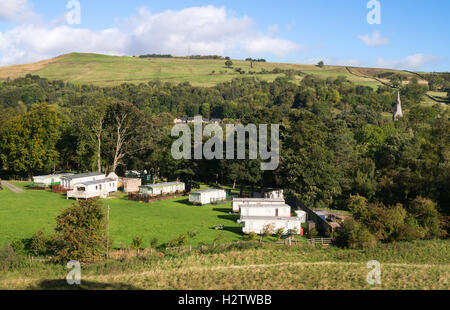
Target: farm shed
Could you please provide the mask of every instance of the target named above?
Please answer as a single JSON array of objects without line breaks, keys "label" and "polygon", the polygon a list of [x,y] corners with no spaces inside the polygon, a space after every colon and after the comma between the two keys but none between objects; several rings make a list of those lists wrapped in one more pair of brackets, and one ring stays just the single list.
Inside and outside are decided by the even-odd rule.
[{"label": "farm shed", "polygon": [[49,175],[37,176],[33,177],[33,182],[35,186],[49,187],[50,186],[56,185],[60,185],[61,181],[61,178],[64,177],[72,175],[73,174],[67,173],[63,173],[65,174],[53,174]]},{"label": "farm shed", "polygon": [[77,199],[87,199],[100,197],[101,198],[105,198],[111,193],[117,191],[117,181],[113,179],[103,178],[103,179],[92,181],[88,181],[75,184],[73,190],[67,192],[67,199],[73,198]]},{"label": "farm shed", "polygon": [[258,204],[262,205],[269,204],[276,204],[280,205],[281,204],[285,204],[285,200],[280,198],[276,199],[255,198],[234,198],[232,204],[233,212],[237,213],[241,210],[239,209],[241,205],[254,205]]},{"label": "farm shed", "polygon": [[142,184],[142,179],[138,178],[120,178],[119,180],[118,187],[125,193],[135,193],[139,192],[140,188],[140,187]]},{"label": "farm shed", "polygon": [[140,186],[140,189],[139,193],[143,195],[150,196],[156,196],[168,194],[174,194],[178,192],[183,192],[185,189],[185,183],[181,182],[166,182],[168,183],[163,183],[148,185]]},{"label": "farm shed", "polygon": [[262,234],[264,230],[269,224],[274,234],[278,229],[283,228],[286,235],[290,230],[296,230],[299,235],[301,232],[301,226],[304,222],[301,218],[295,217],[277,217],[255,216],[244,217],[241,218],[240,222],[243,223],[243,233],[248,234],[252,232],[258,234]]},{"label": "farm shed", "polygon": [[268,204],[264,205],[260,204],[242,205],[241,204],[240,209],[241,216],[261,216],[284,217],[291,217],[291,207],[286,204]]},{"label": "farm shed", "polygon": [[193,192],[190,193],[189,198],[190,203],[198,205],[204,205],[214,203],[214,202],[225,201],[227,197],[226,191],[221,189],[207,189],[209,190],[205,190]]},{"label": "farm shed", "polygon": [[61,186],[66,189],[73,189],[75,185],[84,182],[96,181],[100,180],[105,179],[105,174],[96,172],[97,173],[91,173],[77,174],[61,177]]}]

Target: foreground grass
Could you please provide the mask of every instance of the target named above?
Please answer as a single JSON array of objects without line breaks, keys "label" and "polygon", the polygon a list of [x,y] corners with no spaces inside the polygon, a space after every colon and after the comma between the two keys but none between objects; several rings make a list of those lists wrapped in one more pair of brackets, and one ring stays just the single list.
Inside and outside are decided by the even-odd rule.
[{"label": "foreground grass", "polygon": [[[250,244],[231,246],[227,249],[201,250],[186,254],[167,254],[164,258],[155,255],[132,259],[127,259],[82,266],[82,286],[76,289],[178,289],[182,290],[199,289],[231,290],[270,289],[283,290],[306,289],[330,289],[335,290],[358,289],[449,289],[450,270],[449,241],[418,241],[410,243],[401,243],[381,245],[377,249],[365,250],[346,250],[333,247],[326,249],[312,247],[305,244],[298,247]],[[75,289],[66,285],[64,279],[67,272],[62,266],[36,264],[31,266],[18,268],[0,275],[0,289]],[[366,265],[369,260],[376,260],[381,263],[382,285],[370,286],[366,280],[368,270]]]},{"label": "foreground grass", "polygon": [[[168,242],[183,233],[195,230],[199,235],[188,244],[196,245],[203,243],[211,243],[219,233],[223,234],[223,242],[237,241],[242,238],[240,225],[236,224],[236,216],[229,214],[232,205],[228,204],[216,206],[211,205],[202,207],[190,205],[186,197],[150,204],[128,201],[124,195],[120,195],[116,198],[102,200],[104,204],[110,206],[110,232],[114,247],[118,248],[130,244],[132,239],[138,235],[142,237],[145,247],[149,247],[151,240],[156,237],[160,244]],[[65,199],[64,195],[55,194],[48,191],[35,191],[26,189],[27,183],[19,182],[12,182],[16,185],[25,189],[25,194],[16,194],[6,189],[0,192],[0,246],[17,239],[30,238],[37,230],[44,229],[47,234],[53,233],[56,223],[55,218],[66,208],[70,207],[75,201]],[[219,225],[224,225],[224,231],[217,231],[213,228]]]}]

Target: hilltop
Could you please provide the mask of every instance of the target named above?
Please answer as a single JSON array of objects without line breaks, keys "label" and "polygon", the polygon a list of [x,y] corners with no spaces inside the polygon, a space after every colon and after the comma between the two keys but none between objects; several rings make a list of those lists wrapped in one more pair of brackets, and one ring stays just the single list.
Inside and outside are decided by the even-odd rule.
[{"label": "hilltop", "polygon": [[[401,73],[411,78],[417,76],[422,84],[427,82],[415,73],[388,69],[381,69],[335,66],[326,66],[322,68],[312,65],[260,62],[256,62],[251,69],[249,61],[239,60],[233,60],[233,68],[225,68],[224,60],[216,59],[191,59],[183,57],[161,58],[144,58],[125,56],[112,56],[93,54],[71,53],[35,63],[5,67],[0,67],[0,79],[23,77],[27,74],[33,74],[53,80],[61,80],[77,84],[91,84],[99,86],[112,86],[124,83],[140,83],[152,80],[175,83],[189,82],[194,86],[201,86],[210,87],[222,82],[229,81],[239,76],[251,76],[248,71],[254,71],[255,75],[264,80],[272,81],[279,76],[284,75],[283,70],[301,71],[303,75],[310,74],[316,74],[324,78],[341,76],[345,76],[354,83],[375,88],[389,81],[378,76]],[[302,80],[302,75],[296,75],[294,80],[298,81]],[[241,68],[244,74],[237,72],[236,68]]]}]

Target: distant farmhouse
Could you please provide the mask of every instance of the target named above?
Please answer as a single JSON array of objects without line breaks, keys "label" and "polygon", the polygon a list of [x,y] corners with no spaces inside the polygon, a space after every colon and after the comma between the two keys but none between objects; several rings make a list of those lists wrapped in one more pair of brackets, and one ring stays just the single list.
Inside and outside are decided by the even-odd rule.
[{"label": "distant farmhouse", "polygon": [[185,183],[181,182],[168,182],[166,183],[161,183],[157,184],[147,185],[140,186],[139,194],[144,196],[148,196],[152,197],[169,194],[173,194],[183,192],[185,191]]},{"label": "distant farmhouse", "polygon": [[207,190],[198,191],[194,192],[191,192],[189,196],[189,202],[196,205],[203,205],[220,202],[220,201],[224,201],[227,199],[227,195],[225,190],[219,189],[209,189]]}]

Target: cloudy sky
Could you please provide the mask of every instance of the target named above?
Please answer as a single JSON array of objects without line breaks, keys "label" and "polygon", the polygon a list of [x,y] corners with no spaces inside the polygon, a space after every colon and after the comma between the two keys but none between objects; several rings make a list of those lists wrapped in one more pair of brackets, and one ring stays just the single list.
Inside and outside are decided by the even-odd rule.
[{"label": "cloudy sky", "polygon": [[139,0],[115,1],[107,0],[78,0],[81,5],[79,25],[72,0],[0,0],[0,66],[32,62],[71,52],[89,52],[116,55],[134,55],[150,53],[162,53],[180,56],[199,54],[215,54],[240,58],[264,58],[275,62],[316,63],[322,59],[328,64],[382,67],[427,71],[450,71],[450,18],[450,0],[380,0],[381,24],[368,24],[367,14],[373,9],[366,7],[375,0],[280,0],[276,1],[238,0],[219,1]]}]

